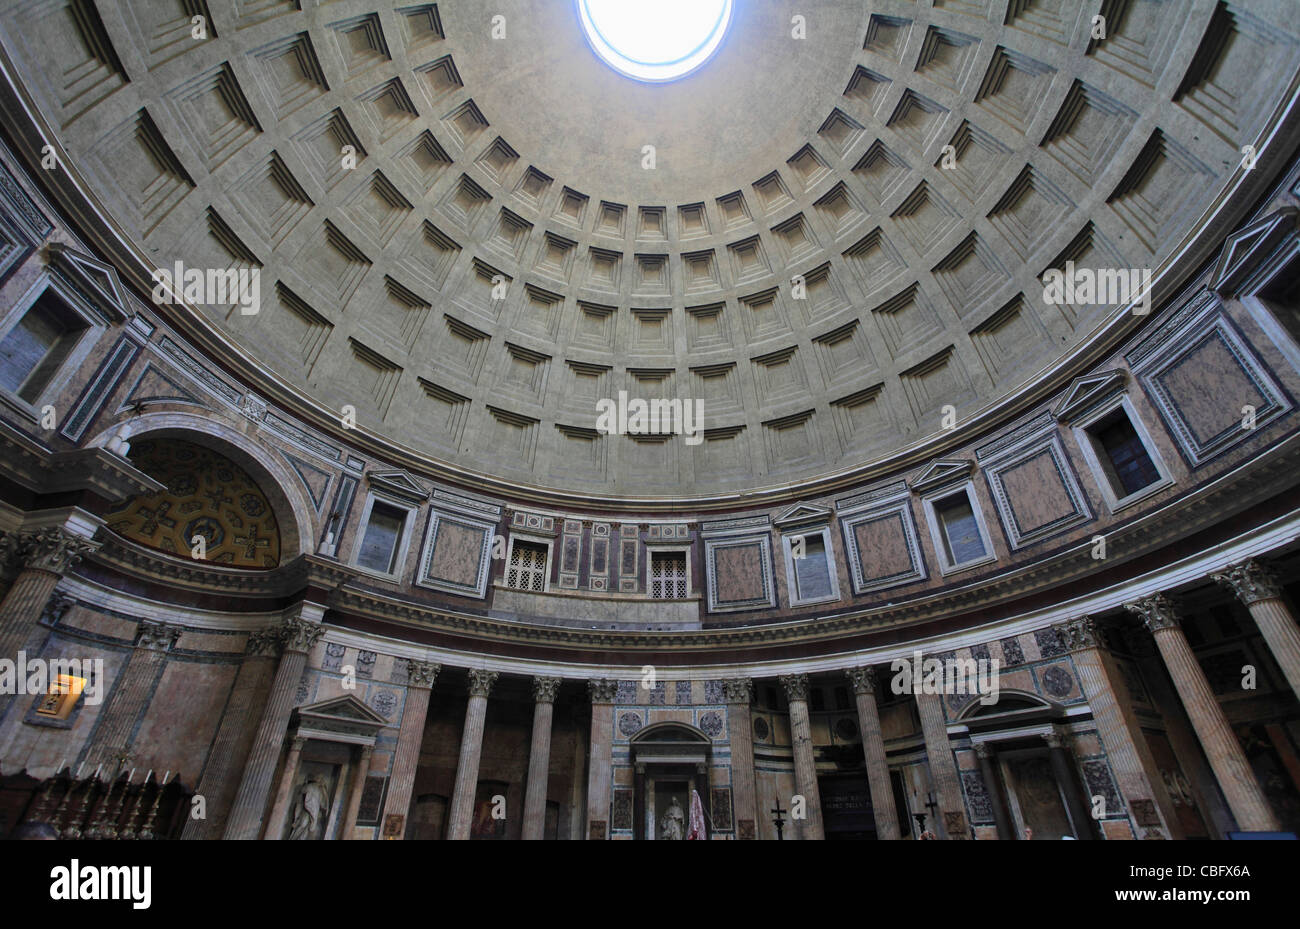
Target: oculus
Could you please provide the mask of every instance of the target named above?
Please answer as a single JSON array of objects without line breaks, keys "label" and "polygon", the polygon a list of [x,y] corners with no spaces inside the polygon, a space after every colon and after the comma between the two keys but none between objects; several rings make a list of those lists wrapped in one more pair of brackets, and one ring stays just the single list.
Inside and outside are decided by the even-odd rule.
[{"label": "oculus", "polygon": [[628,77],[645,82],[667,82],[683,77],[703,65],[718,48],[731,22],[733,0],[576,0],[578,16],[587,39],[598,56],[615,70]]}]

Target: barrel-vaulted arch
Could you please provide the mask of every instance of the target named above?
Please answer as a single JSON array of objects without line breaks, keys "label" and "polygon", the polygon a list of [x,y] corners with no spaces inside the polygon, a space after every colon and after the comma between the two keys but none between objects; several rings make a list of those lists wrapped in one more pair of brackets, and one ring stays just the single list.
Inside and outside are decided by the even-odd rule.
[{"label": "barrel-vaulted arch", "polygon": [[284,563],[315,550],[316,526],[314,510],[300,481],[275,450],[239,430],[238,424],[225,422],[212,413],[201,415],[180,411],[157,411],[142,413],[130,419],[112,426],[95,436],[90,445],[112,448],[115,441],[123,441],[130,445],[149,440],[173,439],[209,449],[226,458],[246,472],[269,503],[279,533],[279,562]]}]

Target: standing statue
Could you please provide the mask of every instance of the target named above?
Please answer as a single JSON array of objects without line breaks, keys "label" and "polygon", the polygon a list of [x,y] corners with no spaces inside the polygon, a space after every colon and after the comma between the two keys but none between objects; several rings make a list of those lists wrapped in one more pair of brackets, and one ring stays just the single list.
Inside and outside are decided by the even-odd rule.
[{"label": "standing statue", "polygon": [[662,816],[659,823],[659,838],[665,840],[683,840],[685,831],[685,814],[677,798],[673,797],[669,807]]},{"label": "standing statue", "polygon": [[300,789],[289,837],[290,840],[316,840],[321,839],[330,808],[329,794],[324,779],[319,775],[311,775]]}]

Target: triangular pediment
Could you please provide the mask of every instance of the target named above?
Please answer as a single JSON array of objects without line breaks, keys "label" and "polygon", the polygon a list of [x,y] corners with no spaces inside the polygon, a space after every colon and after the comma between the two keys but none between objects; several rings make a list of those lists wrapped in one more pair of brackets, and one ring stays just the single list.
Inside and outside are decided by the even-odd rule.
[{"label": "triangular pediment", "polygon": [[832,512],[830,508],[816,504],[803,503],[799,502],[789,507],[778,515],[773,521],[774,526],[785,528],[814,524],[826,523],[831,520]]},{"label": "triangular pediment", "polygon": [[1287,206],[1242,228],[1227,238],[1210,276],[1209,289],[1222,297],[1236,296],[1252,275],[1283,242],[1296,235],[1300,225],[1300,208]]},{"label": "triangular pediment", "polygon": [[426,489],[409,473],[399,470],[371,472],[368,477],[372,485],[397,496],[415,502],[425,501],[430,495],[430,491]]},{"label": "triangular pediment", "polygon": [[957,459],[939,459],[930,463],[925,469],[912,483],[913,492],[922,493],[968,479],[974,468],[974,464],[971,460]]},{"label": "triangular pediment", "polygon": [[1127,374],[1122,368],[1080,376],[1071,382],[1064,395],[1053,410],[1053,414],[1061,421],[1068,423],[1123,388],[1127,381]]},{"label": "triangular pediment", "polygon": [[91,301],[99,312],[105,315],[110,322],[119,322],[128,318],[130,314],[126,293],[115,270],[109,265],[90,256],[71,250],[61,243],[51,243],[48,248],[51,264],[75,285],[82,295]]},{"label": "triangular pediment", "polygon": [[316,728],[328,728],[329,723],[353,724],[357,723],[387,726],[389,721],[351,694],[328,699],[311,705],[298,708],[297,712],[301,721],[310,721]]}]

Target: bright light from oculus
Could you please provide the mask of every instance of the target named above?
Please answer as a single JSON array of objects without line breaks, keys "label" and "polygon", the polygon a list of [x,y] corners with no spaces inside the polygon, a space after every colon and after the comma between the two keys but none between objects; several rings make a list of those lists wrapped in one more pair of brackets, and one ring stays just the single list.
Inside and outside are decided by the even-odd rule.
[{"label": "bright light from oculus", "polygon": [[577,0],[579,16],[588,40],[600,58],[620,73],[641,81],[664,82],[683,77],[704,64],[719,46],[731,21],[733,0]]}]

